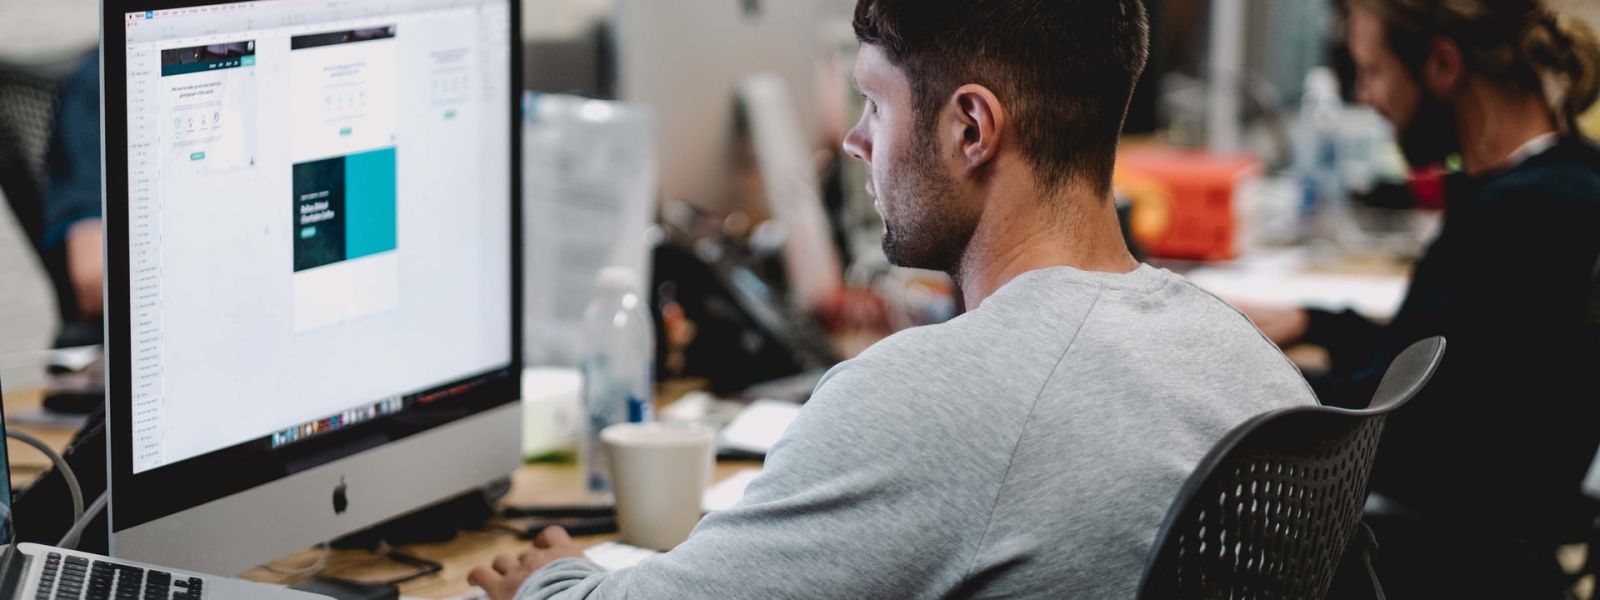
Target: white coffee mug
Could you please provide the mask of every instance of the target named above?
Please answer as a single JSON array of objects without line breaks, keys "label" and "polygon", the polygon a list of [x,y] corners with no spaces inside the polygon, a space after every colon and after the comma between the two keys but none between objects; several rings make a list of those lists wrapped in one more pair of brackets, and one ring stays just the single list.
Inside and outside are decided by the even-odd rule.
[{"label": "white coffee mug", "polygon": [[669,550],[686,539],[700,519],[703,495],[709,483],[715,455],[715,433],[709,428],[697,425],[647,423],[613,425],[603,430],[600,435],[611,474],[618,525],[623,540],[632,545],[664,551]]}]

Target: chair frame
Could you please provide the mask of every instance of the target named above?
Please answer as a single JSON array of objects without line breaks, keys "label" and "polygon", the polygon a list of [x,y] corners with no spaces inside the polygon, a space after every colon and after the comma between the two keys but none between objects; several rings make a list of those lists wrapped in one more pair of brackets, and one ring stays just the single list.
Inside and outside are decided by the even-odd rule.
[{"label": "chair frame", "polygon": [[[1357,531],[1373,462],[1386,417],[1419,393],[1439,367],[1445,348],[1445,339],[1436,337],[1419,342],[1400,355],[1378,388],[1372,407],[1356,410],[1320,406],[1292,407],[1259,415],[1230,430],[1201,460],[1183,486],[1159,529],[1143,575],[1139,598],[1165,598],[1178,583],[1159,579],[1168,576],[1176,578],[1187,525],[1193,523],[1209,501],[1226,492],[1220,488],[1231,482],[1230,466],[1255,452],[1264,452],[1286,433],[1267,427],[1271,425],[1303,430],[1309,427],[1340,432],[1367,445],[1359,451],[1357,489],[1336,490],[1345,497],[1347,514],[1332,519],[1348,525],[1341,531],[1309,532],[1310,536],[1331,535],[1340,555]],[[1253,576],[1239,577],[1241,567],[1259,566],[1257,557],[1243,558],[1234,553],[1235,569],[1218,583],[1219,589],[1207,590],[1206,597],[1229,598],[1286,597],[1272,586],[1288,586],[1284,577],[1273,580]],[[1308,532],[1273,531],[1272,539],[1260,545],[1261,554],[1291,554],[1293,550],[1318,542],[1306,541]],[[1320,565],[1314,581],[1301,583],[1325,596],[1338,565],[1335,557],[1334,564]],[[1259,513],[1238,506],[1240,518],[1263,520]],[[1273,473],[1290,477],[1314,478],[1322,474],[1313,468],[1310,473]],[[1268,557],[1276,564],[1289,556]],[[1231,502],[1239,502],[1238,497],[1226,497]],[[1250,588],[1251,583],[1267,585]]]}]

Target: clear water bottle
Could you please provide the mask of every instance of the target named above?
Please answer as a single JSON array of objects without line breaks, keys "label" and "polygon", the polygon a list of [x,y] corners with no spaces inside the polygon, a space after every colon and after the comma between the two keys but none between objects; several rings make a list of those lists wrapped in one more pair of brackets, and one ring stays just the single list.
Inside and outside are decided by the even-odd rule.
[{"label": "clear water bottle", "polygon": [[1319,67],[1308,73],[1299,116],[1299,139],[1295,160],[1296,170],[1302,184],[1303,193],[1300,213],[1302,239],[1317,240],[1336,242],[1340,236],[1348,201],[1341,171],[1340,154],[1340,127],[1344,108],[1336,75],[1327,67]]},{"label": "clear water bottle", "polygon": [[632,269],[608,266],[599,273],[594,297],[585,311],[581,367],[587,430],[583,439],[581,454],[587,489],[591,492],[601,494],[610,492],[610,478],[599,439],[600,431],[613,424],[654,421],[652,368],[654,363],[653,324],[640,289],[640,277]]}]

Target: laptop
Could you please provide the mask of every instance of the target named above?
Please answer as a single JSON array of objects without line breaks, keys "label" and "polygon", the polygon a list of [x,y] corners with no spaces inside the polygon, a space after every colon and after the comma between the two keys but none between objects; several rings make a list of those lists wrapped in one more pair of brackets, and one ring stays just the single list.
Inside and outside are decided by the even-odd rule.
[{"label": "laptop", "polygon": [[[77,600],[100,599],[163,600],[329,600],[324,596],[250,582],[111,558],[59,548],[26,543],[12,544],[14,533],[11,499],[9,463],[4,442],[0,444],[0,549],[0,600]],[[4,429],[4,410],[0,406],[0,429]]]}]

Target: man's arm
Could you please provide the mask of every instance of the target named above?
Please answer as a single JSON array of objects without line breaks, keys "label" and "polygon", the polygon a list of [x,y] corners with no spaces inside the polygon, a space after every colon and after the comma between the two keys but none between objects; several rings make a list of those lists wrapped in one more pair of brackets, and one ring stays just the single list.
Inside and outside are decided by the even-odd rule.
[{"label": "man's arm", "polygon": [[101,221],[101,152],[99,100],[99,65],[97,57],[91,56],[62,84],[47,162],[49,182],[43,208],[45,234],[42,242],[45,249],[64,247],[67,261],[67,279],[72,284],[83,319],[97,321],[102,313],[104,266]]},{"label": "man's arm", "polygon": [[66,239],[66,254],[69,278],[75,291],[81,314],[86,320],[97,320],[103,315],[104,275],[104,246],[102,221],[98,218],[77,221],[70,229]]},{"label": "man's arm", "polygon": [[1470,507],[1490,506],[1516,520],[1535,521],[1560,512],[1561,503],[1575,499],[1600,434],[1592,425],[1600,418],[1600,393],[1591,374],[1596,357],[1583,340],[1583,314],[1600,239],[1593,236],[1597,215],[1557,198],[1548,185],[1529,189],[1500,190],[1473,213],[1480,226],[1467,230],[1471,238],[1458,240],[1467,250],[1459,266],[1464,273],[1447,335],[1448,346],[1441,366],[1424,393],[1388,420],[1384,453],[1392,472],[1412,474],[1405,480],[1388,482],[1415,497],[1417,504],[1445,507],[1461,506],[1461,498],[1471,496]]},{"label": "man's arm", "polygon": [[[837,367],[823,381],[810,402],[768,458],[765,469],[736,508],[709,515],[682,546],[632,568],[609,573],[579,558],[556,559],[536,571],[522,587],[518,599],[721,598],[925,597],[953,587],[968,569],[1002,473],[976,461],[984,454],[962,446],[962,437],[939,425],[938,405],[908,401],[907,390],[888,385],[858,362]],[[517,575],[514,561],[499,565]],[[985,423],[969,426],[982,431]]]},{"label": "man's arm", "polygon": [[1380,349],[1383,339],[1383,326],[1352,310],[1334,311],[1313,308],[1306,309],[1307,321],[1304,342],[1325,348],[1335,369],[1344,369],[1349,363],[1371,355]]},{"label": "man's arm", "polygon": [[1381,341],[1382,326],[1351,310],[1337,312],[1314,308],[1263,305],[1246,302],[1232,301],[1231,303],[1256,325],[1266,337],[1281,348],[1288,348],[1304,343],[1322,346],[1328,351],[1336,366],[1340,363],[1363,358],[1376,350]]}]

